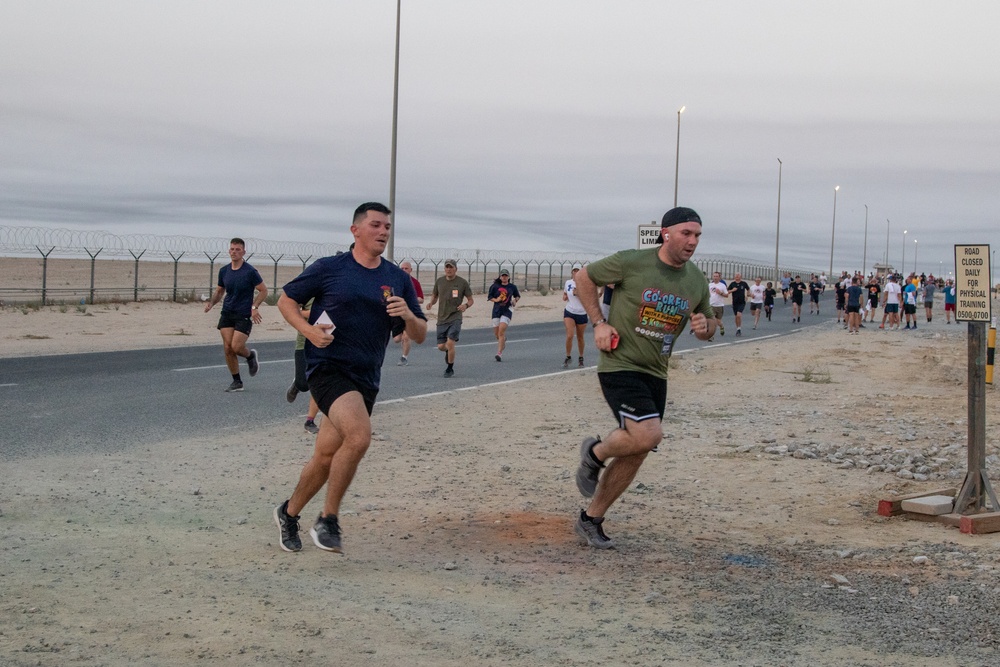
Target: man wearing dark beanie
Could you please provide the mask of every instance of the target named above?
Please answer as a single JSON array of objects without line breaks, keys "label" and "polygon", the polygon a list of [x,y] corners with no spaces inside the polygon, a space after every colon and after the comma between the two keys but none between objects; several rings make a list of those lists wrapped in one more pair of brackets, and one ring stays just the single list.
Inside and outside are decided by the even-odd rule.
[{"label": "man wearing dark beanie", "polygon": [[[630,485],[647,455],[661,442],[666,399],[668,362],[675,342],[687,325],[700,340],[710,340],[715,330],[707,283],[700,269],[689,262],[698,245],[702,229],[701,217],[691,208],[679,207],[668,210],[662,219],[660,240],[655,248],[622,251],[587,265],[576,275],[577,293],[594,326],[594,343],[600,352],[598,376],[603,393],[618,425],[605,438],[589,437],[582,442],[576,482],[581,495],[592,500],[576,519],[575,531],[590,546],[604,550],[616,546],[601,527],[608,509]],[[601,314],[597,287],[610,284],[615,286],[607,321]]]}]

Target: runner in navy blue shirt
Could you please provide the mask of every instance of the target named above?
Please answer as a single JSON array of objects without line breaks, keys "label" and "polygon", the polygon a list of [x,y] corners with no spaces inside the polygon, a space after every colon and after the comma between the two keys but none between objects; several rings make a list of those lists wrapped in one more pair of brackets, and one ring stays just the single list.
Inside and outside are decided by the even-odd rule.
[{"label": "runner in navy blue shirt", "polygon": [[[285,286],[277,306],[286,320],[307,339],[305,349],[309,389],[326,418],[321,421],[313,455],[304,468],[292,496],[274,510],[274,518],[279,527],[281,548],[287,551],[300,551],[299,514],[325,483],[327,490],[323,508],[310,533],[316,546],[327,551],[342,552],[338,515],[341,501],[371,441],[371,414],[379,388],[381,368],[391,334],[403,331],[418,345],[426,338],[427,323],[409,275],[381,256],[390,235],[389,209],[380,203],[365,203],[356,209],[351,227],[355,241],[350,252],[318,260]],[[314,298],[307,321],[298,306]]]},{"label": "runner in navy blue shirt", "polygon": [[519,290],[510,280],[510,275],[508,269],[502,269],[498,277],[490,287],[488,295],[488,300],[493,303],[492,312],[492,323],[495,336],[498,341],[498,348],[494,359],[498,362],[502,361],[502,356],[506,343],[506,331],[512,319],[512,309],[520,298]]},{"label": "runner in navy blue shirt", "polygon": [[259,366],[259,358],[256,350],[246,348],[253,324],[259,324],[262,320],[259,310],[260,304],[266,299],[268,291],[258,271],[243,259],[245,252],[245,242],[239,238],[232,238],[229,250],[231,263],[220,268],[217,287],[204,309],[206,313],[219,301],[223,300],[221,315],[217,326],[222,337],[227,367],[232,375],[232,382],[225,392],[243,392],[243,384],[239,371],[239,357],[246,358],[250,377],[256,376]]}]

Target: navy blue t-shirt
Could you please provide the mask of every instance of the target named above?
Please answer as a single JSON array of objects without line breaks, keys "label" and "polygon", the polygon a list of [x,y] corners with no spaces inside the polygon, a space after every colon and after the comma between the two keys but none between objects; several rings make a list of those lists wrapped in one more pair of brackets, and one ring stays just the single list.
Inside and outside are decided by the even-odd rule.
[{"label": "navy blue t-shirt", "polygon": [[492,300],[502,296],[502,300],[492,303],[492,312],[491,317],[495,319],[505,316],[512,319],[512,311],[510,306],[513,298],[520,298],[519,290],[514,284],[509,282],[506,286],[498,282],[494,282],[489,289],[488,299]]},{"label": "navy blue t-shirt", "polygon": [[251,316],[254,297],[255,287],[263,282],[259,272],[249,263],[244,262],[239,269],[233,270],[231,264],[224,265],[219,269],[218,284],[225,289],[225,295],[222,310],[234,313],[239,316],[247,318]]},{"label": "navy blue t-shirt", "polygon": [[320,364],[333,363],[342,372],[359,384],[377,391],[380,383],[381,368],[394,323],[386,311],[386,299],[392,295],[404,297],[411,311],[419,318],[426,320],[418,302],[411,277],[397,266],[383,258],[377,268],[369,269],[358,264],[350,251],[342,254],[317,260],[283,288],[285,295],[300,304],[315,299],[310,310],[309,323],[314,323],[325,311],[335,325],[332,344],[319,349],[306,339],[305,350],[308,377]]}]

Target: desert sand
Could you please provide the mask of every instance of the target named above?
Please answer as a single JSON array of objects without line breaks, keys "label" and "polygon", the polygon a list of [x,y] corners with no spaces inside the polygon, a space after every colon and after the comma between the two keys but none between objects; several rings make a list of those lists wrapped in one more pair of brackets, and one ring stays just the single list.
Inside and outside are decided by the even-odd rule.
[{"label": "desert sand", "polygon": [[[0,497],[0,665],[250,664],[395,665],[999,665],[1000,536],[964,534],[939,524],[877,516],[879,498],[961,485],[966,429],[966,325],[946,325],[942,313],[915,332],[883,332],[871,326],[851,337],[832,319],[789,336],[731,344],[675,357],[663,440],[605,524],[619,548],[601,553],[578,542],[571,523],[583,504],[573,482],[580,439],[614,427],[592,369],[376,406],[373,444],[344,503],[345,556],[328,554],[307,543],[299,554],[281,552],[270,513],[289,493],[311,449],[297,419],[245,433],[222,432],[104,455],[74,454],[5,461]],[[204,315],[201,304],[124,304],[0,310],[0,357],[216,343],[216,312]],[[561,317],[560,296],[528,293],[516,311],[515,324]],[[996,389],[987,389],[987,447],[994,473],[998,454]],[[291,329],[268,307],[254,339],[291,339]],[[472,309],[466,325],[486,326],[486,309]],[[307,526],[318,505],[315,499],[302,516]]]}]

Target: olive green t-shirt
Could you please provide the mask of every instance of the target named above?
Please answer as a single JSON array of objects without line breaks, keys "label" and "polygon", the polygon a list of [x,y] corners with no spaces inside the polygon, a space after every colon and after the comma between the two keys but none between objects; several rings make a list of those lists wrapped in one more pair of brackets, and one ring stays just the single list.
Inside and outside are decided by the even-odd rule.
[{"label": "olive green t-shirt", "polygon": [[468,282],[460,276],[456,275],[451,281],[444,276],[439,277],[435,283],[432,294],[438,298],[438,313],[437,324],[442,325],[462,320],[463,313],[457,309],[463,302],[466,297],[472,297],[472,291]]},{"label": "olive green t-shirt", "polygon": [[669,355],[663,353],[665,335],[673,335],[675,344],[694,312],[700,312],[710,319],[713,315],[709,302],[708,282],[702,272],[690,261],[680,268],[671,267],[658,258],[659,247],[639,250],[624,250],[587,265],[587,275],[597,285],[615,284],[608,321],[619,332],[620,340],[616,350],[600,353],[598,372],[637,371],[663,378],[667,378]]}]

